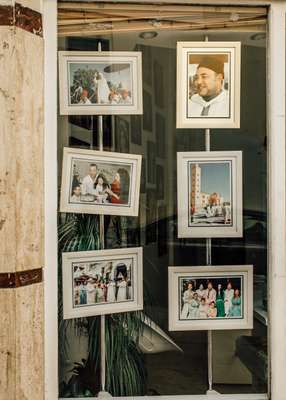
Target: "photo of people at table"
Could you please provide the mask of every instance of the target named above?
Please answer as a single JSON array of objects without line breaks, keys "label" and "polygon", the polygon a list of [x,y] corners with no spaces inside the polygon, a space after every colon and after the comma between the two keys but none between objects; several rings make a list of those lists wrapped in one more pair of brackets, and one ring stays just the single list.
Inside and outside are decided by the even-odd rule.
[{"label": "photo of people at table", "polygon": [[180,320],[197,319],[221,319],[242,318],[243,314],[242,291],[242,277],[226,277],[194,278],[180,278]]},{"label": "photo of people at table", "polygon": [[73,301],[74,307],[86,306],[87,305],[106,304],[124,302],[133,300],[133,259],[119,259],[110,261],[73,263]]},{"label": "photo of people at table", "polygon": [[108,204],[115,206],[118,205],[128,205],[130,201],[130,182],[131,164],[120,163],[100,162],[81,159],[72,159],[72,173],[70,179],[70,203]]}]

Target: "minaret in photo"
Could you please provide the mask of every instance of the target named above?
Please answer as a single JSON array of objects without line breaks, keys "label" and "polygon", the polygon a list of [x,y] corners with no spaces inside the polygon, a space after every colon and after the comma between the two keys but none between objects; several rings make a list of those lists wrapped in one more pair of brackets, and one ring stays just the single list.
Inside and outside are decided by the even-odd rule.
[{"label": "minaret in photo", "polygon": [[201,169],[198,163],[191,165],[191,206],[192,214],[197,212],[201,207]]}]

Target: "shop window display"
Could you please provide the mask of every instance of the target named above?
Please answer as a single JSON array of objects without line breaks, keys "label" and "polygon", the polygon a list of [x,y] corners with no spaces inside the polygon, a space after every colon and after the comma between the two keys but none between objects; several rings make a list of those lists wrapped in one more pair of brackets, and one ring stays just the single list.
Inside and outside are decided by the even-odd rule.
[{"label": "shop window display", "polygon": [[[204,33],[172,30],[158,31],[154,28],[155,36],[149,39],[142,38],[141,32],[102,34],[92,37],[59,39],[59,51],[96,52],[100,43],[104,52],[140,52],[142,59],[142,79],[137,85],[142,85],[142,113],[137,114],[105,115],[102,123],[104,153],[126,153],[142,158],[140,180],[137,188],[140,193],[138,210],[132,214],[104,215],[104,250],[142,248],[143,290],[144,310],[106,315],[106,390],[116,396],[204,394],[208,388],[207,332],[208,326],[195,331],[171,330],[168,321],[172,297],[168,299],[168,268],[178,266],[178,271],[188,271],[187,281],[181,282],[181,304],[183,313],[183,292],[187,290],[186,282],[192,281],[193,291],[206,290],[211,279],[214,283],[217,294],[213,302],[217,319],[222,311],[220,302],[221,290],[224,294],[224,314],[226,309],[227,290],[240,291],[231,297],[232,311],[228,310],[228,315],[235,318],[239,305],[238,297],[245,295],[245,287],[238,275],[232,278],[233,288],[228,288],[231,277],[225,271],[223,276],[195,277],[189,271],[192,265],[195,270],[206,265],[206,238],[211,237],[211,265],[228,267],[231,276],[233,266],[250,266],[253,277],[251,294],[253,298],[252,323],[243,330],[220,330],[213,333],[213,387],[220,393],[254,393],[267,391],[267,230],[266,161],[267,157],[265,89],[266,75],[266,40],[252,41],[253,32],[226,32],[212,31],[207,35],[210,42],[239,42],[241,46],[241,72],[240,127],[210,127],[210,153],[242,154],[243,165],[231,173],[240,174],[236,194],[242,197],[240,215],[230,212],[230,216],[243,220],[238,225],[239,235],[180,235],[180,195],[186,187],[178,184],[177,153],[196,153],[205,151],[205,126],[177,128],[177,88],[176,84],[177,42],[205,42]],[[99,355],[100,317],[94,316],[64,322],[60,303],[59,365],[60,369],[60,397],[95,396],[100,389],[100,368]],[[79,213],[59,213],[59,276],[62,284],[61,253],[100,251],[99,215]],[[59,158],[62,163],[63,147],[90,152],[99,150],[99,137],[98,114],[84,115],[80,114],[59,116]],[[222,216],[216,215],[214,233],[219,232],[221,225],[227,227],[231,220],[225,215],[230,198],[222,200],[223,183],[217,191],[216,206],[222,208]],[[127,275],[130,269],[127,264],[126,271],[117,272],[128,287]],[[83,275],[91,286],[94,277],[91,273]],[[122,97],[123,89],[118,82],[115,94]],[[190,326],[195,311],[184,316]],[[82,86],[81,99],[92,95]],[[188,217],[193,223],[199,217],[199,213]],[[210,183],[209,198],[216,191]],[[118,294],[120,281],[116,279],[115,283]],[[260,356],[260,369],[255,367]],[[107,286],[104,276],[100,284]],[[195,65],[203,60],[192,60]],[[107,79],[107,90],[112,91]],[[193,208],[187,205],[190,215]],[[116,266],[110,272],[115,274]]]}]

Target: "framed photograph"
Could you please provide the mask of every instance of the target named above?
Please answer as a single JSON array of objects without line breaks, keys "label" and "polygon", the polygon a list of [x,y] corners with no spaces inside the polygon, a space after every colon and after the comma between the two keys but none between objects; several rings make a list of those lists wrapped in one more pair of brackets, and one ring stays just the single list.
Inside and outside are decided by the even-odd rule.
[{"label": "framed photograph", "polygon": [[142,156],[138,155],[109,152],[104,152],[71,148],[64,148],[61,191],[60,211],[65,212],[96,214],[115,215],[138,216],[140,183],[141,169],[141,162]]},{"label": "framed photograph", "polygon": [[177,128],[240,128],[240,64],[241,42],[177,42]]},{"label": "framed photograph", "polygon": [[59,51],[60,102],[60,115],[73,114],[89,115],[134,114],[143,114],[142,97],[142,67],[141,52],[92,52],[70,51]]},{"label": "framed photograph", "polygon": [[177,185],[178,207],[178,237],[183,238],[242,237],[243,233],[242,182],[242,151],[231,151],[229,152],[221,151],[219,152],[181,152],[177,153]]},{"label": "framed photograph", "polygon": [[185,267],[169,267],[169,331],[197,330],[216,330],[239,329],[253,329],[253,265],[237,266],[230,265],[228,266],[207,266]]},{"label": "framed photograph", "polygon": [[129,248],[125,249],[120,249],[63,253],[62,257],[63,306],[64,319],[76,318],[132,311],[143,309],[143,285],[142,262],[142,248]]}]

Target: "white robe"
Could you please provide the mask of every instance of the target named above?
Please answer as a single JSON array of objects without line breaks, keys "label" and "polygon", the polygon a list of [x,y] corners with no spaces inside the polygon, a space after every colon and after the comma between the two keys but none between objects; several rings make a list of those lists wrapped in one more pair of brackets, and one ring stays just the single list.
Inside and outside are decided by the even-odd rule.
[{"label": "white robe", "polygon": [[71,196],[71,202],[77,203],[81,202],[81,197],[74,194]]},{"label": "white robe", "polygon": [[189,311],[188,318],[191,319],[198,319],[200,314],[199,313],[199,302],[194,299],[193,298],[190,302],[189,307]]},{"label": "white robe", "polygon": [[81,191],[82,195],[93,194],[95,194],[95,191],[94,184],[96,180],[98,175],[96,176],[94,180],[89,176],[91,175],[88,175],[84,177],[81,185]]},{"label": "white robe", "polygon": [[106,80],[103,74],[99,73],[100,77],[100,79],[94,78],[95,88],[96,86],[97,92],[97,103],[100,104],[108,104],[109,102],[109,100],[110,90]]},{"label": "white robe", "polygon": [[89,282],[86,286],[87,300],[87,304],[94,304],[95,302],[95,289],[93,284],[89,284]]},{"label": "white robe", "polygon": [[104,302],[104,291],[101,287],[97,287],[99,288],[96,288],[96,297],[98,302]]},{"label": "white robe", "polygon": [[107,197],[108,199],[108,195],[104,190],[103,185],[97,184],[95,189],[94,190],[94,194],[97,196],[96,203],[103,204],[101,203],[106,203]]},{"label": "white robe", "polygon": [[205,289],[197,289],[196,292],[198,294],[198,298],[201,299],[201,298],[205,298],[206,294],[206,293]]},{"label": "white robe", "polygon": [[132,285],[128,284],[130,285],[127,287],[127,299],[129,300],[133,298],[133,290]]},{"label": "white robe", "polygon": [[216,290],[214,288],[210,289],[212,290],[206,289],[205,294],[206,292],[206,304],[210,304],[211,302],[215,302],[216,300]]},{"label": "white robe", "polygon": [[126,301],[127,299],[127,282],[123,280],[124,281],[119,282],[118,284],[117,301]]},{"label": "white robe", "polygon": [[90,100],[87,98],[83,99],[81,99],[78,104],[92,105],[90,104],[92,104]]},{"label": "white robe", "polygon": [[125,98],[122,97],[121,101],[123,105],[124,104],[130,104],[131,103],[131,99],[130,96],[128,96]]},{"label": "white robe", "polygon": [[[220,94],[208,102],[203,99],[199,94],[194,94],[191,98],[188,103],[188,117],[200,117],[204,118],[219,117],[229,117],[229,99],[228,92],[223,90]],[[207,107],[210,106],[209,111],[207,116],[201,116],[202,111],[204,107]]]},{"label": "white robe", "polygon": [[199,318],[204,319],[206,319],[208,316],[208,306],[207,304],[201,305],[203,304],[200,304],[199,309]]},{"label": "white robe", "polygon": [[229,314],[230,309],[232,305],[232,300],[234,296],[234,289],[225,289],[224,294],[224,299],[225,315],[228,316]]},{"label": "white robe", "polygon": [[112,303],[114,303],[116,301],[115,294],[115,284],[114,282],[110,282],[109,284],[108,282],[107,289],[107,302]]},{"label": "white robe", "polygon": [[223,207],[223,213],[225,221],[225,223],[230,223],[231,221],[231,209],[229,205],[227,205]]},{"label": "white robe", "polygon": [[194,291],[192,290],[187,289],[183,294],[183,302],[184,304],[181,313],[181,317],[182,319],[186,319],[188,317],[189,311],[189,304],[193,297]]}]

